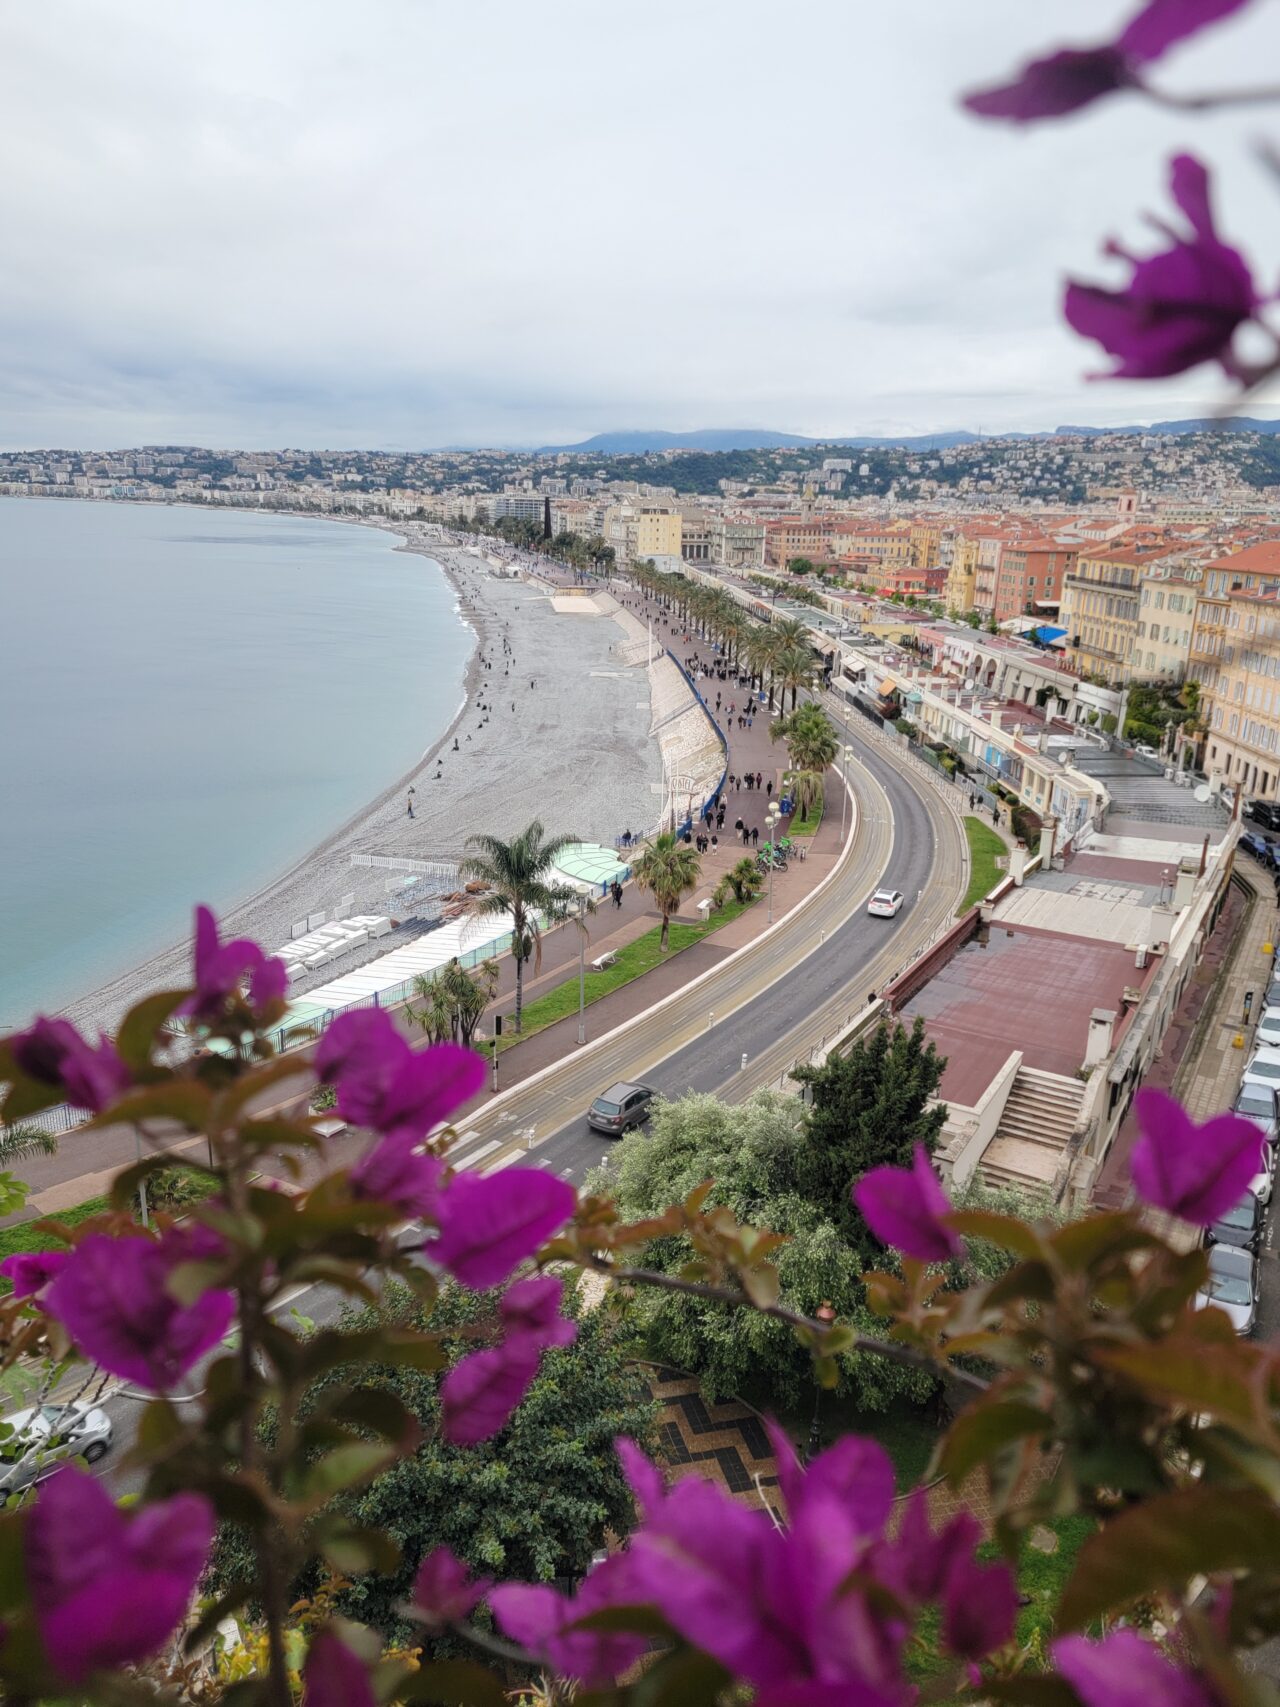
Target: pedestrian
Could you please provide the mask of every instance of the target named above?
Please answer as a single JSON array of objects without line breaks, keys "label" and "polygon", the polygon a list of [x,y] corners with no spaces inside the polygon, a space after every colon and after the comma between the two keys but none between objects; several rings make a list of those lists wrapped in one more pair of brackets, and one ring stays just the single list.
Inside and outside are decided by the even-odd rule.
[{"label": "pedestrian", "polygon": [[744,821],[740,815],[735,821],[734,828],[735,834],[739,834],[742,832]]},{"label": "pedestrian", "polygon": [[742,834],[742,841],[744,848],[749,845],[750,837],[750,831],[745,825]]},{"label": "pedestrian", "polygon": [[622,886],[615,877],[612,887],[612,893],[615,907],[619,909],[622,907],[623,895]]},{"label": "pedestrian", "polygon": [[757,846],[759,838],[759,828],[753,826],[751,833],[752,847]]},{"label": "pedestrian", "polygon": [[725,808],[721,806],[716,815],[716,829],[723,829],[725,817]]},{"label": "pedestrian", "polygon": [[714,855],[718,850],[718,837],[713,833],[711,837],[711,851]]},{"label": "pedestrian", "polygon": [[[756,786],[759,787],[763,785],[764,780],[763,773],[756,773]],[[770,784],[770,793],[772,793],[772,781]]]}]

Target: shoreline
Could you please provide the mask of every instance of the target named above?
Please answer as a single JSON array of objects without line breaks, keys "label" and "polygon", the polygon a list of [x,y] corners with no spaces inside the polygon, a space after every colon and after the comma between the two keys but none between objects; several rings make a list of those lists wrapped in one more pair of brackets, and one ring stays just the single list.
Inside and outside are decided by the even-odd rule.
[{"label": "shoreline", "polygon": [[[386,872],[352,866],[350,852],[407,853],[410,857],[447,862],[457,860],[465,836],[485,830],[509,835],[516,825],[494,823],[518,787],[495,776],[493,802],[478,820],[477,788],[463,783],[462,795],[471,797],[471,808],[447,801],[460,756],[471,758],[460,742],[464,733],[481,761],[485,726],[494,715],[492,665],[503,638],[523,625],[522,650],[534,639],[533,667],[552,690],[546,700],[600,699],[588,677],[630,677],[625,692],[648,691],[644,676],[610,658],[626,644],[622,628],[606,615],[610,645],[590,647],[552,645],[564,658],[539,657],[534,631],[548,621],[563,626],[541,636],[561,643],[588,621],[595,630],[603,613],[581,616],[552,616],[550,599],[524,579],[493,572],[481,544],[479,556],[435,536],[431,524],[387,518],[322,518],[305,511],[273,513],[339,521],[355,526],[375,527],[396,537],[395,550],[434,562],[455,595],[454,613],[472,635],[459,706],[446,726],[432,737],[418,761],[379,789],[366,803],[280,872],[220,911],[223,934],[252,935],[271,953],[288,941],[290,922],[318,910],[333,912],[339,892],[363,892],[356,906],[345,910],[395,913],[385,886]],[[191,940],[186,936],[103,981],[57,1011],[79,1023],[112,1026],[141,994],[187,975]],[[546,734],[546,752],[504,708],[505,722],[516,724],[522,745],[505,747],[508,771],[544,767],[550,779],[559,775],[562,814],[569,794],[584,790],[582,766],[569,768],[575,788],[565,789],[566,775],[557,772],[557,758],[573,736],[602,726],[587,704],[565,705],[567,727],[541,725],[536,734]],[[621,791],[638,801],[637,773],[659,774],[648,706],[642,725],[621,736],[630,784]],[[329,976],[351,969],[395,945],[396,935],[336,963]],[[448,822],[454,841],[446,846],[430,831],[431,820]],[[399,802],[411,790],[419,810],[412,821],[399,813]],[[601,668],[584,673],[578,667],[580,654],[595,651]],[[568,828],[589,841],[597,828],[563,819]],[[432,790],[438,769],[450,773],[444,790]],[[473,732],[466,724],[482,710],[486,716]],[[563,826],[558,815],[547,826],[553,834]],[[421,827],[406,846],[406,827]],[[256,507],[232,505],[242,513],[258,513]],[[639,807],[619,816],[639,820]],[[633,713],[628,721],[634,726],[642,721]],[[529,817],[543,815],[536,803]],[[599,820],[600,800],[591,809]],[[306,984],[295,992],[305,1000]]]}]

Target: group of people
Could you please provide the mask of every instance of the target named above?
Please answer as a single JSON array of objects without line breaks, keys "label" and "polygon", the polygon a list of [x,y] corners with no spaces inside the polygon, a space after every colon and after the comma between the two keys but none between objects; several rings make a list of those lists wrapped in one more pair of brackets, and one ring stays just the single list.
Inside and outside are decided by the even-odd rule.
[{"label": "group of people", "polygon": [[767,781],[762,772],[748,773],[741,775],[729,774],[726,780],[732,790],[756,791],[764,790],[768,799],[772,798],[774,784],[771,776]]}]

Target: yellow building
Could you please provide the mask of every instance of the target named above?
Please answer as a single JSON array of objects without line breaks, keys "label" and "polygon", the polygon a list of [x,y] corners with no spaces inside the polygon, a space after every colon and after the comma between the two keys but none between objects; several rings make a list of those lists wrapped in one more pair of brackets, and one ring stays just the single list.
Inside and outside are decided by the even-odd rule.
[{"label": "yellow building", "polygon": [[1154,682],[1182,682],[1187,674],[1191,657],[1191,644],[1200,587],[1198,581],[1149,573],[1141,577],[1135,652],[1131,664],[1131,679]]},{"label": "yellow building", "polygon": [[681,555],[682,517],[679,511],[644,509],[636,518],[634,557],[641,559]]},{"label": "yellow building", "polygon": [[1151,558],[1129,550],[1101,548],[1081,552],[1074,572],[1065,576],[1060,609],[1060,623],[1068,631],[1070,653],[1082,674],[1098,677],[1111,686],[1123,686],[1130,678],[1136,651],[1142,576],[1151,567]]},{"label": "yellow building", "polygon": [[1199,597],[1190,650],[1190,676],[1200,684],[1201,715],[1207,727],[1203,763],[1206,771],[1254,796],[1280,799],[1280,542],[1268,541],[1207,565]]},{"label": "yellow building", "polygon": [[952,558],[944,593],[947,609],[962,616],[974,608],[976,575],[979,555],[978,540],[958,535],[954,543]]},{"label": "yellow building", "polygon": [[943,528],[941,523],[923,521],[912,523],[910,530],[911,560],[914,567],[925,569],[939,566]]}]

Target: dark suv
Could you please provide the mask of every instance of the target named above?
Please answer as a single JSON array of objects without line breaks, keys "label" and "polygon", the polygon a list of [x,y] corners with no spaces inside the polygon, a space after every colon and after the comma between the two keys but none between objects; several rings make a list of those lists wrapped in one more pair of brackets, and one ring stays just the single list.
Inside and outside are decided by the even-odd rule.
[{"label": "dark suv", "polygon": [[1245,807],[1244,816],[1264,828],[1273,831],[1280,831],[1280,803],[1263,800],[1253,800]]},{"label": "dark suv", "polygon": [[620,1137],[631,1127],[648,1120],[655,1092],[652,1088],[640,1083],[622,1082],[613,1085],[592,1103],[588,1111],[588,1123],[591,1128],[610,1136]]},{"label": "dark suv", "polygon": [[1206,1234],[1206,1243],[1231,1245],[1251,1251],[1255,1250],[1261,1236],[1263,1219],[1261,1207],[1252,1193],[1248,1191],[1243,1198],[1209,1227]]}]

